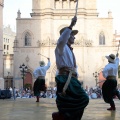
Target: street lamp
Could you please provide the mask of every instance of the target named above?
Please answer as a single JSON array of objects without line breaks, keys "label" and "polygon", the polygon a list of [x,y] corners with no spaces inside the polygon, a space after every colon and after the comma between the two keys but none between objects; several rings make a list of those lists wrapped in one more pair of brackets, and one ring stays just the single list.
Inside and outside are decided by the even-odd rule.
[{"label": "street lamp", "polygon": [[94,72],[96,73],[93,73],[94,78],[95,76],[96,85],[97,87],[97,82],[99,74],[100,73]]},{"label": "street lamp", "polygon": [[24,81],[26,73],[27,73],[28,67],[24,65],[24,62],[21,66],[20,64],[20,68],[19,66],[20,69],[23,81],[23,90],[24,88]]}]

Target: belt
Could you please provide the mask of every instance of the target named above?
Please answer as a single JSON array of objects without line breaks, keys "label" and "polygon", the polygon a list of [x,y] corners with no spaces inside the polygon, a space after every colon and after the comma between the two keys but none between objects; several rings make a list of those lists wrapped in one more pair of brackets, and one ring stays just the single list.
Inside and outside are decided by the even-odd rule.
[{"label": "belt", "polygon": [[39,79],[45,79],[45,76],[38,76]]},{"label": "belt", "polygon": [[60,68],[59,71],[59,76],[60,74],[63,75],[68,75],[67,81],[66,82],[63,88],[63,89],[62,93],[59,94],[63,95],[66,95],[66,91],[68,87],[69,83],[70,85],[71,77],[76,77],[77,79],[77,75],[75,71],[69,68],[65,67],[62,68]]},{"label": "belt", "polygon": [[116,79],[116,76],[107,76],[107,79]]},{"label": "belt", "polygon": [[[61,69],[60,67],[58,74],[61,75],[69,75],[70,71],[71,69],[72,71],[72,68],[66,67],[62,67]],[[73,74],[72,72],[72,77],[76,77],[77,79],[77,73],[75,71]]]}]

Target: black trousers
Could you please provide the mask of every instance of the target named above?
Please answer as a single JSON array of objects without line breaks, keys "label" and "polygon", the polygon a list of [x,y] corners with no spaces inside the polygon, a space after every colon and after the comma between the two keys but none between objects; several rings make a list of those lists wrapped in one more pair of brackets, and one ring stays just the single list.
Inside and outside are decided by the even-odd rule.
[{"label": "black trousers", "polygon": [[114,96],[118,94],[118,90],[116,89],[117,87],[117,80],[113,79],[107,79],[104,83],[102,87],[102,90],[103,98],[105,102],[110,104],[111,106],[115,106],[113,99]]},{"label": "black trousers", "polygon": [[40,91],[42,91],[46,92],[45,79],[38,79],[40,78],[36,79],[36,82],[35,80],[33,88],[34,94],[35,96],[39,96],[40,95]]}]

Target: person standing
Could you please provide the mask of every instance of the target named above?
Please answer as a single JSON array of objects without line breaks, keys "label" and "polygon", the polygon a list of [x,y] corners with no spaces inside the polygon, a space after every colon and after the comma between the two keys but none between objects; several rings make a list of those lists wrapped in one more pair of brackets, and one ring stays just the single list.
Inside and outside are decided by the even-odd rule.
[{"label": "person standing", "polygon": [[117,82],[116,78],[118,71],[119,62],[118,53],[116,54],[116,58],[115,60],[115,56],[114,54],[110,54],[110,55],[105,57],[108,59],[108,63],[105,67],[102,72],[104,77],[105,78],[106,78],[105,82],[103,83],[102,90],[103,98],[106,103],[110,104],[110,108],[106,109],[109,110],[116,110],[115,104],[113,100],[113,99],[115,95],[119,98],[117,99],[120,99],[120,95],[118,90],[117,89]]},{"label": "person standing", "polygon": [[[73,52],[73,47],[72,49],[71,45],[74,44],[75,36],[78,32],[78,30],[72,30],[72,28],[76,23],[77,19],[76,15],[72,20],[70,25],[69,27],[65,27],[60,30],[60,37],[58,40],[57,45],[55,50],[56,64],[58,70],[58,74],[55,78],[57,89],[56,96],[57,94],[56,102],[58,110],[58,112],[56,112],[52,113],[52,116],[53,120],[81,120],[84,110],[84,108],[88,105],[89,101],[89,98],[85,91],[83,89],[80,82],[77,78],[78,77],[77,70],[76,61],[75,56]],[[69,82],[68,87],[65,87],[65,85],[70,79],[70,84]],[[71,73],[72,72],[73,72],[72,76],[70,78],[68,77]],[[63,90],[66,89],[66,91]]]},{"label": "person standing", "polygon": [[36,97],[37,101],[35,102],[39,102],[40,91],[44,91],[45,94],[46,91],[45,78],[47,70],[50,68],[50,58],[48,58],[48,62],[46,66],[45,67],[45,63],[46,62],[42,61],[39,62],[40,66],[34,70],[33,74],[36,79],[36,82],[35,80],[33,88],[34,94]]}]

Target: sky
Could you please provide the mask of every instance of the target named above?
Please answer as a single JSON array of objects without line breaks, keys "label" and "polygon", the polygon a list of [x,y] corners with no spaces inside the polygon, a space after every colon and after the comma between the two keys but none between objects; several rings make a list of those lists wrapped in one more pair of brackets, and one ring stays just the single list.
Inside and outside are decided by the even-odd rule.
[{"label": "sky", "polygon": [[[32,13],[32,0],[4,0],[3,18],[3,22],[4,26],[6,26],[10,25],[10,26],[14,32],[16,29],[16,25],[17,11],[20,10],[21,12],[21,17],[24,18],[30,18],[30,13]],[[96,0],[97,2],[97,10],[99,14],[99,17],[104,17],[104,18],[108,17],[108,11],[111,11],[112,12],[113,20],[113,25],[114,31],[116,30],[120,32],[120,0]]]}]

